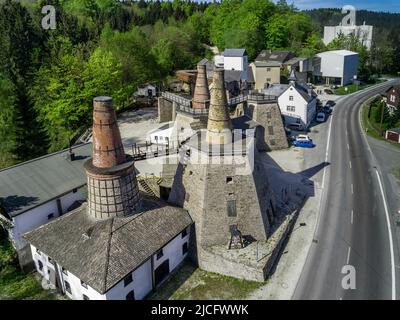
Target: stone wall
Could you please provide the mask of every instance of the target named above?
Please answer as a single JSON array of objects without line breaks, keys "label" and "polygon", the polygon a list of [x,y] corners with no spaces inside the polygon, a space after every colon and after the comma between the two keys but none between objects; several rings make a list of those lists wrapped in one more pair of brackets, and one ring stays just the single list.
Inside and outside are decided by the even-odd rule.
[{"label": "stone wall", "polygon": [[277,103],[263,103],[259,104],[255,102],[249,101],[245,113],[252,119],[257,122],[264,128],[263,132],[266,145],[266,151],[278,150],[287,148],[289,147],[280,110],[280,109]]},{"label": "stone wall", "polygon": [[[233,164],[207,164],[189,163],[185,165],[180,164],[175,177],[169,201],[188,210],[195,222],[198,245],[206,246],[229,243],[230,237],[229,225],[236,224],[243,235],[256,239],[267,239],[270,230],[270,226],[274,219],[273,215],[275,208],[275,199],[270,187],[268,179],[261,166],[257,164],[258,153],[256,151],[254,170],[250,175],[237,174],[238,165],[234,157],[243,162],[242,156],[232,157]],[[234,206],[236,214],[229,213],[228,204]]]},{"label": "stone wall", "polygon": [[173,121],[172,111],[173,107],[173,103],[172,102],[167,100],[162,97],[158,97],[158,119],[159,123]]}]

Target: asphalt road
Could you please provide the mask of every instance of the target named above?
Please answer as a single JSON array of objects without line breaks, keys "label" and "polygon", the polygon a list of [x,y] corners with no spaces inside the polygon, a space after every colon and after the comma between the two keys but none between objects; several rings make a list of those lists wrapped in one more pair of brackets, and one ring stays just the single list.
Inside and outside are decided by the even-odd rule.
[{"label": "asphalt road", "polygon": [[[322,179],[323,191],[319,216],[312,245],[292,299],[392,299],[398,291],[394,286],[396,279],[400,280],[400,269],[395,267],[399,260],[399,252],[396,240],[391,243],[390,239],[396,238],[396,227],[393,221],[393,212],[396,200],[386,196],[386,189],[395,188],[381,171],[381,163],[370,150],[359,123],[359,112],[362,105],[367,99],[388,87],[390,82],[339,99],[329,120],[331,122],[324,127],[327,131],[327,151],[320,161],[330,163],[325,168]],[[356,289],[343,289],[342,280],[349,272],[342,267],[354,265]],[[378,151],[380,157],[386,157]]]}]

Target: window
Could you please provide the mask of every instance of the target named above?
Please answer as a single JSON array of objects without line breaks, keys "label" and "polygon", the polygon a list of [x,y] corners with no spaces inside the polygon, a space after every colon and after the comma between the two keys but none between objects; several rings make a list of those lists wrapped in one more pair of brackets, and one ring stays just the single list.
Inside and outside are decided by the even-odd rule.
[{"label": "window", "polygon": [[71,191],[74,193],[78,192],[77,191],[77,188],[75,188]]},{"label": "window", "polygon": [[135,300],[134,290],[133,290],[129,292],[126,296],[126,300]]},{"label": "window", "polygon": [[81,285],[82,287],[87,289],[87,284],[81,280]]},{"label": "window", "polygon": [[187,236],[187,229],[186,228],[182,231],[181,236],[181,238],[183,238]]},{"label": "window", "polygon": [[65,281],[64,281],[66,292],[69,292],[67,293],[72,294],[71,288],[69,282]]},{"label": "window", "polygon": [[267,68],[267,72],[270,72],[271,70],[271,68]]},{"label": "window", "polygon": [[132,273],[131,273],[125,277],[124,280],[124,287],[125,287],[131,283],[133,282],[133,280]]},{"label": "window", "polygon": [[271,78],[267,78],[266,80],[269,84],[271,82]]},{"label": "window", "polygon": [[162,257],[163,257],[163,249],[161,249],[157,252],[156,257],[157,261],[158,260]]},{"label": "window", "polygon": [[82,298],[83,296],[83,300],[89,300],[91,299],[87,296],[83,294]]},{"label": "window", "polygon": [[43,271],[43,264],[40,259],[39,261],[38,259],[38,267],[40,271]]},{"label": "window", "polygon": [[295,106],[287,106],[287,111],[291,112],[295,112]]},{"label": "window", "polygon": [[229,183],[233,183],[233,178],[231,177],[227,177],[226,179],[226,183],[229,184]]},{"label": "window", "polygon": [[274,133],[273,126],[268,126],[268,133],[269,135],[273,135]]},{"label": "window", "polygon": [[235,217],[237,216],[236,207],[236,200],[228,200],[227,203],[227,212],[229,217]]},{"label": "window", "polygon": [[289,101],[294,101],[294,96],[289,96]]},{"label": "window", "polygon": [[49,214],[47,217],[49,221],[51,219],[54,218],[54,213]]},{"label": "window", "polygon": [[185,255],[188,251],[188,244],[189,243],[185,242],[182,247],[182,255]]}]

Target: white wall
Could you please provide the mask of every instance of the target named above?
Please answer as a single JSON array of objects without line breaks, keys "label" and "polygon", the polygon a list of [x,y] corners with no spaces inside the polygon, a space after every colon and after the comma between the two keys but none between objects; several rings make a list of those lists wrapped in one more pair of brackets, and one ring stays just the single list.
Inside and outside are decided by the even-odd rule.
[{"label": "white wall", "polygon": [[[101,294],[88,285],[85,289],[81,284],[80,279],[70,272],[66,270],[66,274],[62,271],[62,266],[58,265],[60,279],[65,291],[65,280],[69,283],[71,290],[71,294],[66,292],[68,297],[75,300],[83,300],[83,295],[86,295],[91,300],[125,300],[127,295],[130,291],[134,290],[136,300],[144,299],[152,290],[152,279],[151,260],[149,259],[132,272],[133,281],[125,287],[123,279],[114,286],[108,290],[105,294]],[[170,272],[174,270],[183,260],[188,254],[182,254],[182,246],[186,241],[189,247],[190,226],[188,227],[186,236],[182,238],[182,233],[180,233],[165,246],[163,248],[163,256],[158,261],[155,254],[151,257],[154,263],[154,270],[167,259],[169,259],[169,264]],[[46,280],[49,280],[48,269],[56,270],[48,261],[48,256],[41,251],[39,256],[35,247],[31,245],[32,256],[37,270]],[[43,271],[39,271],[38,260],[42,261],[43,267]]]},{"label": "white wall", "polygon": [[321,58],[321,63],[320,68],[316,68],[313,75],[318,76],[336,78],[342,78],[342,85],[345,85],[351,83],[355,75],[357,75],[358,64],[359,58],[357,54],[353,55],[344,55],[335,53],[334,51],[330,52],[329,51],[318,54],[317,56]]},{"label": "white wall", "polygon": [[[17,216],[13,218],[13,222],[14,226],[12,230],[12,238],[17,250],[21,249],[27,244],[22,238],[23,234],[49,222],[48,215],[53,213],[55,218],[59,217],[58,209],[57,204],[57,198],[40,206],[36,207]],[[75,192],[71,192],[60,197],[62,210],[64,214],[70,205],[71,206],[75,201],[87,199],[84,193],[85,187],[82,187]]]},{"label": "white wall", "polygon": [[106,300],[126,300],[126,296],[130,291],[134,290],[135,298],[137,300],[141,300],[145,298],[147,294],[151,293],[152,287],[152,279],[151,262],[149,258],[148,260],[139,267],[134,271],[132,276],[133,280],[130,284],[124,287],[124,282],[123,280],[118,283],[106,292]]},{"label": "white wall", "polygon": [[[285,124],[287,125],[293,123],[301,123],[303,126],[308,127],[315,116],[316,108],[316,98],[309,104],[291,85],[289,88],[278,97],[278,102],[281,112],[285,119]],[[295,112],[288,111],[287,106],[295,106]],[[290,96],[293,96],[293,101],[290,101]],[[295,120],[300,119],[300,122]]]},{"label": "white wall", "polygon": [[182,255],[182,247],[184,243],[189,241],[190,228],[187,228],[187,235],[182,239],[182,232],[178,235],[165,246],[163,248],[163,256],[157,260],[157,254],[153,255],[154,270],[155,269],[166,260],[169,259],[169,267],[170,271],[174,270],[182,261],[186,256],[188,254]]}]

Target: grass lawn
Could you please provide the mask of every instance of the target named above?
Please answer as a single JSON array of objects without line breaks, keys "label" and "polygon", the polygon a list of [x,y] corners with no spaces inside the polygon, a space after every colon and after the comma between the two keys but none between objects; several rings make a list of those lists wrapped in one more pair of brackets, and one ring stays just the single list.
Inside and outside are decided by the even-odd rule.
[{"label": "grass lawn", "polygon": [[[345,95],[353,93],[367,88],[374,85],[384,82],[386,80],[379,80],[374,83],[369,84],[361,85],[358,86],[353,84],[346,86],[341,87],[335,90],[335,94],[338,95]],[[345,88],[349,89],[348,90],[347,92]]]},{"label": "grass lawn", "polygon": [[19,269],[15,250],[7,240],[3,237],[0,227],[0,300],[53,300],[57,297],[50,292],[43,289],[33,273],[26,274]]},{"label": "grass lawn", "polygon": [[393,174],[400,183],[400,167],[399,167],[393,170]]},{"label": "grass lawn", "polygon": [[169,299],[174,300],[219,300],[223,299],[230,300],[245,299],[251,292],[265,284],[257,282],[242,280],[209,272],[204,271],[192,265],[191,261],[186,261],[169,280],[166,281],[157,291],[149,297],[150,300],[154,299],[165,300]]},{"label": "grass lawn", "polygon": [[400,148],[400,144],[387,140],[381,135],[379,127],[379,124],[375,123],[372,119],[368,119],[368,110],[369,104],[368,102],[363,106],[361,114],[361,121],[362,127],[364,131],[368,128],[367,134],[372,137],[379,140],[385,141],[385,142],[394,146]]}]

